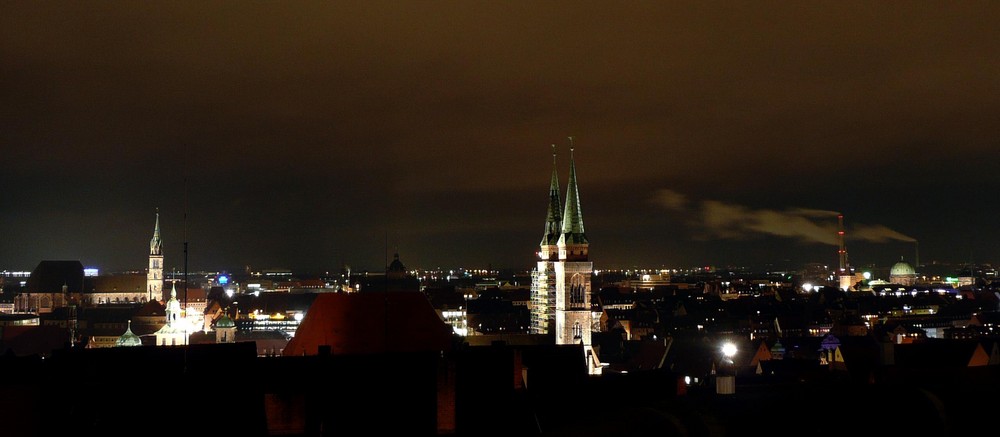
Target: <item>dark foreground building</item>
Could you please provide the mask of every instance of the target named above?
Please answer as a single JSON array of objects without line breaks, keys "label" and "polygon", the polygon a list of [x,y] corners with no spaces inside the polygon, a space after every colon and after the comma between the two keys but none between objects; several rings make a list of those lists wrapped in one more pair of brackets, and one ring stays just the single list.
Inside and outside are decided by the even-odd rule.
[{"label": "dark foreground building", "polygon": [[[241,436],[507,435],[514,436],[731,436],[764,434],[778,436],[908,435],[971,436],[1000,406],[1000,354],[993,345],[964,359],[938,362],[931,358],[953,356],[950,345],[902,345],[890,356],[876,338],[842,338],[830,365],[786,357],[757,362],[757,368],[718,367],[719,373],[736,372],[733,394],[718,394],[712,377],[688,385],[683,379],[699,349],[716,343],[659,342],[658,348],[626,347],[622,352],[631,357],[598,376],[589,376],[582,344],[565,345],[545,344],[511,336],[482,345],[469,345],[470,338],[453,336],[422,293],[390,292],[385,293],[325,294],[317,297],[283,356],[260,357],[254,342],[94,349],[66,346],[45,357],[0,355],[0,436],[98,435],[103,436],[169,436],[223,434]],[[647,360],[649,350],[660,359]]]},{"label": "dark foreground building", "polygon": [[726,436],[765,434],[778,436],[876,434],[954,436],[971,435],[1000,404],[1000,366],[983,366],[968,372],[927,378],[906,374],[873,384],[851,378],[846,372],[828,371],[828,377],[808,381],[754,374],[738,375],[735,394],[717,395],[712,384],[685,386],[672,371],[662,369],[589,376],[580,359],[582,346],[513,346],[500,342],[487,346],[456,345],[451,351],[390,352],[347,355],[327,354],[260,358],[252,342],[204,345],[65,350],[43,360],[36,357],[0,357],[0,369],[7,380],[0,388],[0,436],[92,435],[107,436],[201,435],[218,432],[242,436],[290,435],[299,436],[369,435]]}]

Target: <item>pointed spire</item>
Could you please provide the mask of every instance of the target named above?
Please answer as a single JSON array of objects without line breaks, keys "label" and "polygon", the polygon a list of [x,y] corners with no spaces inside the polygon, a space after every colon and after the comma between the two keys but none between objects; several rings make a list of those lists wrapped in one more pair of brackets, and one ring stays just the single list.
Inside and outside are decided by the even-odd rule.
[{"label": "pointed spire", "polygon": [[171,293],[170,292],[170,297],[172,300],[176,300],[177,293],[176,290],[176,282],[175,280],[172,284]]},{"label": "pointed spire", "polygon": [[150,255],[161,255],[161,242],[160,233],[159,216],[158,207],[156,210],[156,219],[154,227],[154,231],[153,236],[150,242]]},{"label": "pointed spire", "polygon": [[561,211],[562,205],[559,192],[559,185],[556,164],[556,159],[555,144],[552,144],[553,167],[550,185],[549,202],[544,233],[540,245],[556,245],[561,233],[562,221]]},{"label": "pointed spire", "polygon": [[585,234],[584,226],[578,191],[574,156],[573,137],[569,137],[571,145],[570,166],[570,170],[569,179],[567,187],[565,210],[563,214],[562,235],[559,241],[568,244],[589,244]]}]

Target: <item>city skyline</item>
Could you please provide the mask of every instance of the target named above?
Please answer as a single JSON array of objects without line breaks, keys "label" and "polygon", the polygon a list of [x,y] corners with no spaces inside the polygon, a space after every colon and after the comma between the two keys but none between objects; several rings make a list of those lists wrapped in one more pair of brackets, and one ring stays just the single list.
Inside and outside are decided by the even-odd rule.
[{"label": "city skyline", "polygon": [[206,3],[4,3],[0,8],[0,146],[5,164],[0,174],[0,269],[31,270],[40,260],[73,259],[111,271],[144,269],[156,210],[160,213],[165,265],[178,266],[189,241],[191,270],[278,268],[333,270],[344,264],[378,271],[397,250],[407,267],[531,268],[545,221],[553,145],[562,189],[568,176],[569,136],[574,136],[581,202],[595,269],[770,264],[781,270],[813,262],[837,264],[836,214],[844,214],[850,264],[889,266],[901,258],[913,264],[919,240],[920,262],[1000,262],[1000,208],[989,196],[1000,188],[991,166],[1000,159],[1000,56],[999,6],[991,3],[915,4],[706,4],[694,2],[616,5],[585,2],[510,3],[446,2],[427,4],[393,2],[244,4]]}]

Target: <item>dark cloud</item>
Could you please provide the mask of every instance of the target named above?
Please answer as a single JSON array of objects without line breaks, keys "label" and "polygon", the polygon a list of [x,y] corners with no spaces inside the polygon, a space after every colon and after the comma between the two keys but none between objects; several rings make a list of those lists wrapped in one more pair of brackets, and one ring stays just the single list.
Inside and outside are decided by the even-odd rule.
[{"label": "dark cloud", "polygon": [[[743,262],[755,248],[733,250],[732,241],[702,241],[688,227],[663,228],[662,208],[646,200],[664,186],[695,199],[718,199],[709,219],[730,227],[732,214],[756,213],[763,234],[780,222],[784,240],[815,241],[827,229],[810,227],[821,218],[791,207],[844,211],[850,223],[878,223],[886,228],[855,228],[856,238],[919,239],[924,252],[954,259],[996,260],[996,207],[981,194],[1000,190],[992,168],[999,158],[1000,61],[1000,7],[991,2],[919,3],[767,3],[691,2],[609,4],[602,2],[133,2],[17,2],[0,4],[0,227],[7,236],[0,245],[0,268],[31,268],[39,259],[74,257],[112,269],[139,268],[154,207],[174,220],[188,210],[188,234],[203,269],[253,264],[334,268],[340,262],[379,267],[389,234],[409,265],[507,264],[527,268],[543,223],[552,143],[559,143],[561,174],[566,177],[565,136],[575,135],[583,206],[594,253],[605,266],[668,262],[682,264]],[[164,230],[176,240],[181,221]],[[886,262],[887,255],[870,253],[873,262]]]}]

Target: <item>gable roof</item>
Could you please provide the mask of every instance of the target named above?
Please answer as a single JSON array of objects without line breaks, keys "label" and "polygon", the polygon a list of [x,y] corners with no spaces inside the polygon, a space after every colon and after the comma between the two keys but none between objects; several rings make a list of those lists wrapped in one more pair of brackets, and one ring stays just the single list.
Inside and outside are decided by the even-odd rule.
[{"label": "gable roof", "polygon": [[32,272],[27,282],[27,289],[29,293],[50,293],[61,292],[63,285],[67,286],[67,291],[71,293],[82,293],[84,286],[83,266],[80,261],[56,260],[48,260],[40,262]]}]

